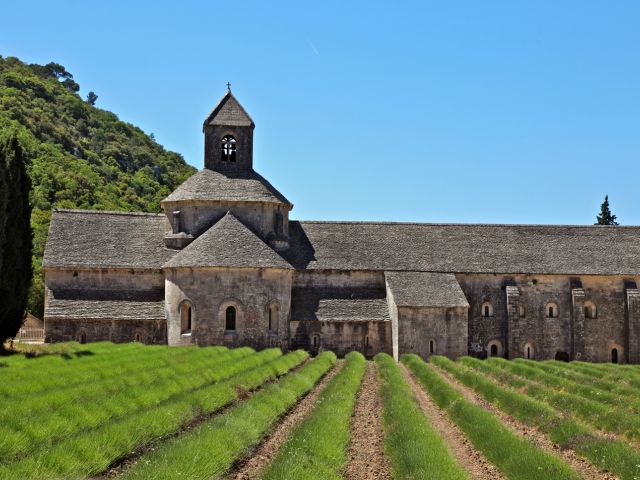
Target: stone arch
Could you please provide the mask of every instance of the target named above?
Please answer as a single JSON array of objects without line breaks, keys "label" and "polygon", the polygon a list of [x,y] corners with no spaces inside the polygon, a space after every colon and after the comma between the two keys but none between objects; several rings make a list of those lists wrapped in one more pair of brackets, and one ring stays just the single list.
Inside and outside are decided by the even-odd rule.
[{"label": "stone arch", "polygon": [[557,318],[559,313],[558,308],[558,306],[556,302],[548,302],[545,306],[545,310],[544,310],[546,318]]},{"label": "stone arch", "polygon": [[78,334],[78,342],[81,344],[86,344],[87,342],[87,335],[85,330],[83,329],[81,329]]},{"label": "stone arch", "polygon": [[535,355],[534,346],[532,341],[528,341],[524,344],[523,348],[523,352],[525,360],[526,359],[535,359]]},{"label": "stone arch", "polygon": [[194,327],[195,319],[195,310],[193,304],[190,300],[186,299],[179,304],[178,310],[180,318],[181,330],[181,334],[186,335],[190,335]]},{"label": "stone arch", "polygon": [[133,340],[134,342],[143,343],[142,336],[142,335],[139,331],[135,331],[134,333]]},{"label": "stone arch", "polygon": [[437,345],[436,340],[432,338],[432,339],[429,340],[429,354],[432,355],[437,353]]},{"label": "stone arch", "polygon": [[584,304],[584,310],[585,318],[588,318],[593,319],[597,318],[597,308],[594,302],[590,301],[586,301]]},{"label": "stone arch", "polygon": [[609,345],[609,353],[608,351],[609,356],[608,361],[612,363],[623,363],[624,348],[620,345],[616,343],[612,342]]},{"label": "stone arch", "polygon": [[502,357],[503,355],[503,349],[502,342],[499,340],[495,339],[490,341],[487,345],[487,356],[490,357]]},{"label": "stone arch", "polygon": [[490,318],[494,316],[494,307],[492,302],[490,301],[485,301],[481,306],[481,316],[484,318]]},{"label": "stone arch", "polygon": [[[243,305],[236,299],[229,298],[221,303],[218,311],[219,325],[223,328],[225,332],[233,332],[238,330],[242,327],[243,311]],[[235,310],[234,319],[231,318],[232,314],[233,309]],[[228,329],[227,325],[235,327],[232,329]],[[227,315],[231,316],[227,319]],[[229,325],[226,321],[229,320]],[[232,310],[229,310],[230,306]]]},{"label": "stone arch", "polygon": [[561,351],[557,351],[555,355],[555,360],[558,361],[568,362],[570,361],[570,357],[568,352]]}]

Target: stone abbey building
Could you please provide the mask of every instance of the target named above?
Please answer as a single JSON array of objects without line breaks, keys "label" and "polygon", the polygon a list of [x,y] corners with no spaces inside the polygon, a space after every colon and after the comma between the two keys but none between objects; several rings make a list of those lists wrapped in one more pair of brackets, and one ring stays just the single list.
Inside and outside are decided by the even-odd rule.
[{"label": "stone abbey building", "polygon": [[151,344],[252,346],[333,350],[340,354],[356,349],[370,356],[378,352],[430,354],[520,357],[640,363],[640,227],[388,223],[294,221],[288,217],[294,205],[253,169],[253,121],[229,91],[204,122],[205,168],[189,178],[162,202],[163,214],[68,210],[54,210],[44,260],[46,283],[45,332],[48,341],[138,341]]}]

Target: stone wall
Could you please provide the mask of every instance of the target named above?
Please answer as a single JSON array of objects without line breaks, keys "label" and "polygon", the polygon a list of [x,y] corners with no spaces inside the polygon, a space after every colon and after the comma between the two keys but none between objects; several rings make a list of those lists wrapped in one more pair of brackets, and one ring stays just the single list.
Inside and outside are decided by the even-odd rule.
[{"label": "stone wall", "polygon": [[[166,271],[165,294],[168,340],[170,346],[193,343],[200,345],[250,346],[259,349],[275,346],[288,350],[288,322],[290,306],[292,272],[288,270],[248,268],[241,269],[219,268],[208,268],[204,269],[171,269]],[[184,301],[189,301],[193,308],[193,320],[191,334],[181,334],[180,307]],[[228,306],[236,307],[236,329],[232,331],[225,329],[225,313]],[[269,332],[268,323],[268,309],[270,305],[277,305],[278,312],[277,329]]]},{"label": "stone wall", "polygon": [[398,355],[409,353],[414,353],[426,359],[433,354],[444,355],[450,358],[455,358],[467,354],[467,330],[468,326],[467,319],[467,309],[462,307],[451,308],[435,307],[398,307]]},{"label": "stone wall", "polygon": [[66,269],[45,269],[45,283],[49,289],[80,290],[121,291],[128,292],[147,291],[162,292],[164,288],[164,275],[162,270],[120,269],[77,269],[70,268]]},{"label": "stone wall", "polygon": [[322,351],[331,350],[339,356],[343,356],[352,351],[359,351],[368,358],[371,358],[381,351],[391,354],[391,322],[351,322],[299,321],[291,320],[290,325],[291,349],[303,348],[314,355]]},{"label": "stone wall", "polygon": [[[164,202],[163,207],[168,218],[172,218],[173,210],[180,210],[179,231],[198,237],[224,216],[229,210],[246,225],[265,241],[273,237],[288,237],[289,213],[288,208],[283,205],[271,203],[258,204],[254,202],[234,202],[230,206],[230,202],[196,201],[182,201],[178,202]],[[281,221],[277,223],[276,214],[281,215]],[[276,222],[281,230],[276,232]]]},{"label": "stone wall", "polygon": [[[380,352],[392,353],[391,336],[391,322],[384,321],[303,321],[292,316],[289,323],[291,344],[291,349],[302,348],[314,354],[324,350],[333,350],[337,355],[342,356],[351,351],[359,351],[369,358]],[[384,272],[366,271],[295,271],[293,278],[293,287],[298,288],[328,288],[343,289],[384,288]]]},{"label": "stone wall", "polygon": [[[145,343],[166,344],[166,322],[164,318],[153,318],[143,317],[136,319],[136,311],[118,312],[127,318],[95,318],[95,312],[87,308],[87,299],[101,298],[120,299],[124,300],[139,297],[161,301],[164,295],[164,276],[161,270],[111,269],[45,269],[45,307],[44,316],[45,338],[47,342],[78,341],[82,338],[88,342],[99,341],[126,342],[134,341],[138,338]],[[57,311],[54,319],[49,316],[49,290],[65,292],[64,297],[72,300],[66,302],[70,310],[62,315]]]},{"label": "stone wall", "polygon": [[[574,277],[555,275],[515,275],[511,276],[468,274],[458,274],[457,278],[470,304],[469,315],[469,353],[481,357],[486,356],[491,342],[499,341],[508,358],[526,357],[526,347],[530,348],[531,357],[543,360],[565,355],[572,359],[600,362],[611,361],[611,350],[617,348],[620,363],[627,360],[624,352],[627,341],[627,323],[625,277],[587,276]],[[486,302],[491,302],[494,313],[489,317],[483,316],[482,305]],[[596,306],[595,318],[590,318],[584,313],[587,305]],[[548,307],[552,303],[557,309],[557,316],[549,316]]]},{"label": "stone wall", "polygon": [[133,320],[115,319],[111,320],[101,319],[69,319],[57,318],[55,319],[45,319],[45,342],[59,342],[76,341],[81,342],[110,341],[116,343],[123,343],[137,341],[147,344],[167,344],[166,320]]}]

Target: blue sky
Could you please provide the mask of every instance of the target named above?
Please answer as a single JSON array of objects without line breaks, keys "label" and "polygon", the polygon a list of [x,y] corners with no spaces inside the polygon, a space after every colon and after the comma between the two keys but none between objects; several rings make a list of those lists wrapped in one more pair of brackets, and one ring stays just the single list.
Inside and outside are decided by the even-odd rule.
[{"label": "blue sky", "polygon": [[189,163],[201,169],[203,153],[202,121],[224,93],[226,81],[256,122],[254,166],[296,205],[291,216],[299,219],[378,220],[434,222],[551,223],[591,224],[606,193],[622,224],[640,224],[640,1],[563,1],[289,2],[142,2],[37,2],[4,0],[0,36],[0,54],[33,63],[62,63],[81,85],[83,96],[91,89],[99,95],[98,105],[154,134],[161,144],[184,155]]}]

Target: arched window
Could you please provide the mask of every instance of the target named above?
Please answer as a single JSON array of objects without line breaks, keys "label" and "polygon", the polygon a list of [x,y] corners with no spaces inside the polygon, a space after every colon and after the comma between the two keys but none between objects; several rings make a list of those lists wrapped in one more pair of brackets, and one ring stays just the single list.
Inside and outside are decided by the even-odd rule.
[{"label": "arched window", "polygon": [[320,336],[316,334],[315,333],[312,337],[312,345],[314,348],[318,348],[320,345]]},{"label": "arched window", "polygon": [[493,340],[488,343],[487,348],[487,353],[489,357],[501,357],[502,355],[502,345],[500,341],[498,340]]},{"label": "arched window", "polygon": [[188,302],[184,302],[181,306],[180,310],[181,324],[181,334],[190,334],[192,330],[193,322],[193,310],[192,305]]},{"label": "arched window", "polygon": [[271,304],[268,308],[268,331],[278,331],[278,308],[277,304]]},{"label": "arched window", "polygon": [[617,348],[613,348],[611,351],[611,362],[617,364],[618,362],[618,350]]},{"label": "arched window", "polygon": [[584,305],[584,309],[585,317],[588,318],[593,319],[597,318],[597,312],[596,305],[592,302],[590,301],[586,301]]},{"label": "arched window", "polygon": [[435,340],[431,339],[429,342],[429,353],[431,354],[435,354],[436,352],[436,344]]},{"label": "arched window", "polygon": [[558,316],[558,308],[556,304],[554,303],[549,303],[545,306],[545,311],[548,319],[549,318],[557,318]]},{"label": "arched window", "polygon": [[486,318],[493,317],[494,313],[493,306],[491,302],[484,302],[482,305],[481,311],[482,317]]},{"label": "arched window", "polygon": [[534,359],[534,350],[533,346],[531,342],[527,342],[524,346],[524,357],[527,359]]},{"label": "arched window", "polygon": [[137,342],[141,342],[141,337],[140,333],[136,332],[134,336],[134,341]]},{"label": "arched window", "polygon": [[225,317],[225,329],[227,330],[231,330],[231,331],[236,329],[236,308],[233,306],[229,306],[226,308]]},{"label": "arched window", "polygon": [[368,348],[369,346],[369,337],[367,336],[365,336],[364,343],[365,348]]},{"label": "arched window", "polygon": [[234,137],[230,135],[226,135],[222,140],[221,157],[221,162],[236,162],[236,141]]},{"label": "arched window", "polygon": [[81,344],[85,344],[86,342],[86,334],[83,330],[79,335],[79,343]]}]

